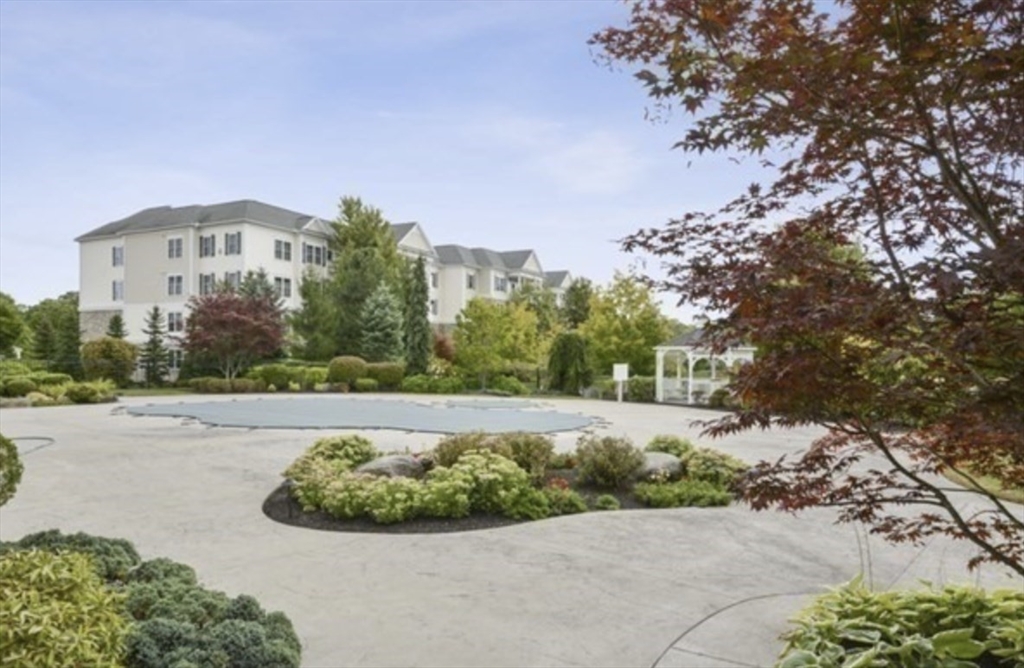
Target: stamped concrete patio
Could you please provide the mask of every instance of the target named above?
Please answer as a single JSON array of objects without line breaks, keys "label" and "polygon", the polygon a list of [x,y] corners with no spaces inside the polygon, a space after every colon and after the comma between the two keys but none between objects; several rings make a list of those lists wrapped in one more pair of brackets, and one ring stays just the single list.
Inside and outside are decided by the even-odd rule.
[{"label": "stamped concrete patio", "polygon": [[[932,582],[978,582],[987,586],[1021,586],[1019,581],[991,568],[969,575],[963,567],[971,552],[967,546],[939,540],[923,548],[889,546],[848,526],[832,525],[833,513],[823,510],[792,517],[775,513],[753,513],[744,507],[591,513],[478,532],[423,535],[350,534],[304,530],[271,522],[259,510],[264,498],[280,483],[280,472],[318,436],[342,430],[211,428],[194,419],[130,416],[125,407],[212,401],[207,397],[128,399],[117,405],[2,410],[0,431],[17,441],[24,455],[25,476],[16,498],[0,511],[0,539],[13,540],[28,532],[52,528],[128,538],[146,559],[162,555],[193,565],[205,585],[232,594],[253,593],[266,608],[286,611],[303,641],[305,666],[623,666],[698,667],[770,665],[781,645],[775,638],[811,594],[848,580],[863,569],[879,587]],[[598,418],[586,430],[628,436],[641,445],[657,433],[673,433],[701,440],[691,420],[712,418],[714,413],[668,406],[543,399],[534,409]],[[712,445],[751,462],[805,448],[817,432],[808,429],[733,436]],[[437,434],[379,430],[368,433],[380,449],[428,449],[441,437]],[[559,450],[571,450],[579,431],[553,433]],[[301,397],[264,397],[267,410]],[[366,397],[338,396],[331,398],[349,409]],[[445,398],[393,397],[387,399],[444,404]]]}]

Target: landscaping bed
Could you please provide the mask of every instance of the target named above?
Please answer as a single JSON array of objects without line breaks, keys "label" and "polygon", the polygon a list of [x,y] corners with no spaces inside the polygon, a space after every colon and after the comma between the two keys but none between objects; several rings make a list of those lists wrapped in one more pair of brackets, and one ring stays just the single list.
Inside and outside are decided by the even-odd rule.
[{"label": "landscaping bed", "polygon": [[555,453],[550,437],[524,433],[488,434],[478,432],[448,436],[432,451],[419,454],[377,452],[370,441],[358,435],[319,439],[284,472],[285,480],[263,503],[263,512],[272,519],[290,525],[319,530],[388,533],[439,533],[479,530],[585,512],[693,506],[723,506],[733,501],[731,491],[747,465],[719,451],[694,447],[685,440],[669,436],[655,437],[643,452],[625,438],[582,436],[575,453]]}]

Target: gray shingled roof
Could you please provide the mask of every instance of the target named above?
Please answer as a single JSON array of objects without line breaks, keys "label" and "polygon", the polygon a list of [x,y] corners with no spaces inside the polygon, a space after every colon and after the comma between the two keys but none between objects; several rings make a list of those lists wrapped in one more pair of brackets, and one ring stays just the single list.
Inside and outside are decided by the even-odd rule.
[{"label": "gray shingled roof", "polygon": [[446,265],[464,265],[474,267],[480,266],[473,254],[472,250],[466,247],[454,244],[440,245],[434,247],[440,262]]},{"label": "gray shingled roof", "polygon": [[529,257],[533,254],[533,250],[518,250],[514,251],[509,251],[501,252],[500,254],[507,268],[512,269],[522,269]]},{"label": "gray shingled roof", "polygon": [[545,272],[545,285],[548,287],[558,287],[562,285],[569,274],[569,271],[553,271]]},{"label": "gray shingled roof", "polygon": [[240,200],[231,202],[209,205],[190,205],[178,207],[163,206],[145,209],[123,219],[106,224],[78,237],[76,241],[158,229],[182,227],[197,223],[203,225],[235,221],[248,221],[288,230],[299,230],[312,220],[313,216],[252,200]]},{"label": "gray shingled roof", "polygon": [[408,235],[417,224],[416,222],[405,222],[407,223],[392,224],[391,227],[396,243],[401,241],[404,237]]},{"label": "gray shingled roof", "polygon": [[482,267],[504,270],[508,269],[502,259],[502,254],[492,250],[484,248],[473,248],[472,252],[478,264]]}]

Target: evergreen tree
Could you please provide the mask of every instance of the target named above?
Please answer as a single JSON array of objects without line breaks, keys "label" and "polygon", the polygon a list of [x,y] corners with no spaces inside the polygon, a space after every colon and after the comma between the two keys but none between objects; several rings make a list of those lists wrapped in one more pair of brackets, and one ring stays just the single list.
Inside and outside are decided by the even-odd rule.
[{"label": "evergreen tree", "polygon": [[35,358],[46,362],[48,370],[65,373],[77,378],[81,378],[81,363],[80,359],[81,337],[78,308],[78,292],[68,292],[55,299],[46,299],[29,309],[27,319],[33,335],[34,342],[32,352]]},{"label": "evergreen tree", "polygon": [[147,338],[141,349],[139,361],[144,373],[144,381],[147,386],[157,386],[163,383],[168,371],[168,362],[169,352],[164,342],[165,326],[165,318],[158,306],[154,305],[147,315],[143,333]]},{"label": "evergreen tree", "polygon": [[338,259],[330,285],[330,290],[335,318],[334,337],[334,355],[360,355],[363,306],[380,284],[388,285],[383,279],[384,271],[382,257],[372,248],[356,248],[345,252]]},{"label": "evergreen tree", "polygon": [[319,361],[329,360],[335,354],[335,340],[337,321],[330,282],[317,276],[311,269],[303,277],[299,285],[299,295],[301,299],[301,307],[292,313],[289,319],[293,332],[300,338],[301,342],[297,348],[298,355],[306,360]]},{"label": "evergreen tree", "polygon": [[382,282],[366,301],[361,315],[362,327],[362,334],[360,350],[363,358],[370,362],[394,361],[401,358],[403,353],[403,327],[401,306],[386,284]]},{"label": "evergreen tree", "polygon": [[411,266],[407,276],[405,295],[404,322],[404,343],[407,374],[411,375],[427,373],[432,344],[432,334],[428,314],[429,291],[426,272],[426,263],[420,256]]},{"label": "evergreen tree", "polygon": [[282,301],[266,270],[261,267],[256,271],[249,270],[242,279],[239,286],[238,291],[240,295],[250,298],[264,298],[269,299],[280,305]]},{"label": "evergreen tree", "polygon": [[119,339],[126,339],[127,333],[122,315],[118,313],[112,316],[109,321],[106,336]]},{"label": "evergreen tree", "polygon": [[11,355],[16,344],[24,335],[26,328],[23,316],[13,299],[5,293],[0,292],[0,356]]}]

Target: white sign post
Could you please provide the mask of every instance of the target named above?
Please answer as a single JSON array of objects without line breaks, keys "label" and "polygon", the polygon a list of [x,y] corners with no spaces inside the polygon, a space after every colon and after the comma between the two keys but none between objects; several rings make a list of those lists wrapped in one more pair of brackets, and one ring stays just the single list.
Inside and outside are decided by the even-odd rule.
[{"label": "white sign post", "polygon": [[623,399],[623,391],[624,383],[628,381],[629,377],[629,367],[627,363],[613,364],[613,379],[616,383],[617,389],[617,401],[621,403]]}]

